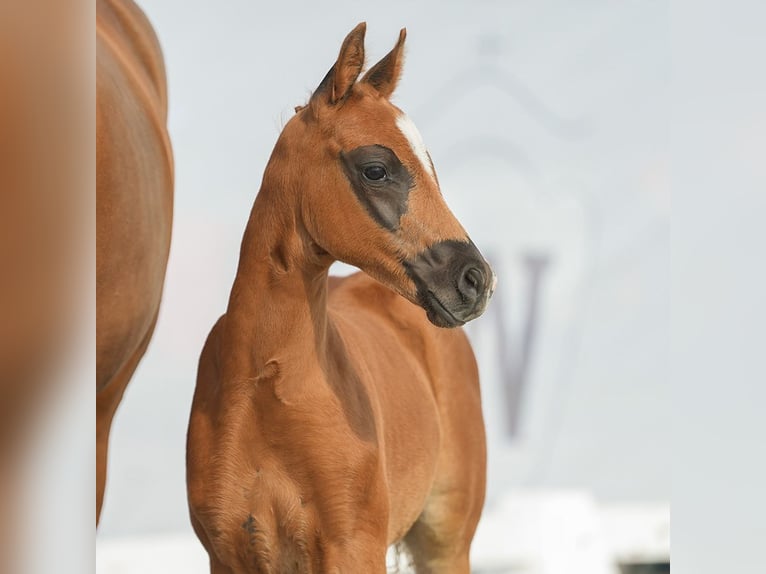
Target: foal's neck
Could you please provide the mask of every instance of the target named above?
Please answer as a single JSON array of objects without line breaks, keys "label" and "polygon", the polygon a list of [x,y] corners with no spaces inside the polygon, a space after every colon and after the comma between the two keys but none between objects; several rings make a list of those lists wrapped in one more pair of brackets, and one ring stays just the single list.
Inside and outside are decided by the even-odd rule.
[{"label": "foal's neck", "polygon": [[327,280],[331,257],[316,250],[295,214],[280,201],[280,190],[269,187],[266,180],[254,204],[243,239],[238,270],[231,293],[227,314],[227,335],[245,343],[238,348],[249,349],[250,356],[241,358],[241,363],[235,367],[235,371],[249,371],[249,376],[257,376],[269,362],[276,362],[282,372],[319,365],[325,352],[328,336],[327,299]]}]

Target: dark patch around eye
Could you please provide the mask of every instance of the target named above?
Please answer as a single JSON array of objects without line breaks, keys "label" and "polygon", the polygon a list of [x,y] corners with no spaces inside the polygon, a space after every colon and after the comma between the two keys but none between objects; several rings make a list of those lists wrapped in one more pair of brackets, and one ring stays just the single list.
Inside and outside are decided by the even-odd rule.
[{"label": "dark patch around eye", "polygon": [[[413,184],[412,176],[399,160],[392,150],[382,145],[369,145],[356,148],[347,152],[340,152],[341,165],[358,199],[374,219],[383,227],[394,232],[399,226],[401,217],[406,213],[409,191]],[[372,181],[364,177],[363,170],[372,164],[383,166],[386,171],[386,177],[378,181]]]}]

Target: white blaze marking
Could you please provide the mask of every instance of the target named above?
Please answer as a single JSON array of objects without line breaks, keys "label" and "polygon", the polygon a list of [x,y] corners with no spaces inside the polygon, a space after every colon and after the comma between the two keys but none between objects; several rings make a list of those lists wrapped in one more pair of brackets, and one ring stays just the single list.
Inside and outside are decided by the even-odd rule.
[{"label": "white blaze marking", "polygon": [[417,128],[410,118],[406,114],[402,113],[396,120],[397,126],[407,139],[412,149],[416,156],[420,161],[427,173],[429,173],[434,180],[435,176],[425,145]]}]

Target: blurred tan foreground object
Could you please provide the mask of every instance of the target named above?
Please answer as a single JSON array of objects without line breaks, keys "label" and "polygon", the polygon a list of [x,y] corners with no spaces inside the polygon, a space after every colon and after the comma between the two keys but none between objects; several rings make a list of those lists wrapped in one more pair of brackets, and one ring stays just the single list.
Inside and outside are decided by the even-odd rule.
[{"label": "blurred tan foreground object", "polygon": [[[87,59],[90,21],[86,7],[56,0],[0,1],[0,572],[24,572],[23,524],[28,518],[27,500],[35,497],[24,468],[34,449],[35,436],[48,419],[49,407],[70,391],[63,382],[62,367],[83,351],[76,344],[84,326],[81,294],[92,285],[92,277],[84,277],[93,254],[87,250],[92,240],[93,187],[92,70]],[[76,518],[69,516],[70,527]]]},{"label": "blurred tan foreground object", "polygon": [[131,0],[98,0],[97,5],[96,32],[96,185],[97,189],[96,212],[96,294],[97,298],[96,361],[96,517],[98,522],[105,488],[108,444],[111,422],[126,387],[152,336],[160,303],[170,243],[173,195],[173,160],[167,129],[167,97],[164,64],[158,41],[147,19]]}]

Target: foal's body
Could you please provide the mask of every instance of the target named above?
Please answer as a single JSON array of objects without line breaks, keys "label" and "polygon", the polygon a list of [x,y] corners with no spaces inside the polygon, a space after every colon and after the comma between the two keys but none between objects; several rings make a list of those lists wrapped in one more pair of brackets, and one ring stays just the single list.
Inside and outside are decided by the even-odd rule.
[{"label": "foal's body", "polygon": [[[424,572],[468,572],[468,548],[480,515],[484,496],[485,447],[477,368],[463,330],[443,330],[429,323],[421,309],[362,273],[336,280],[327,294],[325,273],[314,279],[316,288],[311,304],[296,314],[291,305],[270,307],[267,314],[249,308],[247,296],[218,321],[207,341],[201,359],[190,441],[199,441],[193,464],[199,472],[189,484],[195,530],[211,552],[213,572],[354,572],[384,572],[386,548],[406,536],[407,547]],[[285,276],[272,293],[243,276],[258,294],[252,304],[264,298],[281,298],[289,286],[302,291],[304,278]],[[221,357],[220,347],[254,348],[268,345],[260,369],[247,351],[238,357]],[[199,526],[197,512],[205,514],[206,528]],[[307,342],[303,348],[296,348],[296,338]]]},{"label": "foal's body", "polygon": [[[401,69],[404,31],[393,51],[356,82],[363,64],[363,24],[346,37],[338,60],[310,100],[283,129],[268,165],[243,238],[238,271],[225,315],[214,325],[201,355],[188,436],[188,494],[193,527],[210,555],[212,573],[345,574],[386,572],[385,553],[390,544],[404,540],[419,573],[469,573],[469,549],[484,500],[486,452],[476,363],[466,336],[457,327],[483,313],[493,288],[493,273],[444,203],[430,159],[406,116],[388,101]],[[359,274],[343,279],[327,278],[333,260],[347,261],[375,277]]]}]

